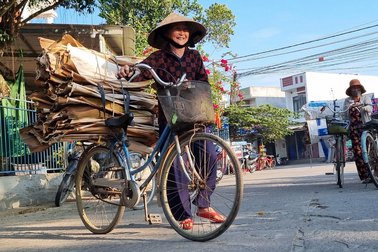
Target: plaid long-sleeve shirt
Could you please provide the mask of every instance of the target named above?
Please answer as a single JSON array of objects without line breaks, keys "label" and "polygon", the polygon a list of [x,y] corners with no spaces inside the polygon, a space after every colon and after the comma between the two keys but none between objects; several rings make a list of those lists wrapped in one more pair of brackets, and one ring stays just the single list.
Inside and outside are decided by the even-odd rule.
[{"label": "plaid long-sleeve shirt", "polygon": [[[170,51],[166,49],[162,49],[153,53],[143,61],[141,62],[150,66],[153,67],[157,74],[163,81],[168,82],[176,82],[186,72],[186,79],[191,80],[196,80],[201,81],[208,82],[208,76],[206,72],[202,58],[198,51],[186,48],[184,54],[181,59]],[[159,103],[158,121],[160,128],[164,127],[167,123],[165,117]],[[133,81],[140,81],[148,79],[153,79],[153,77],[148,71],[144,71]],[[160,90],[164,87],[158,84],[153,86],[155,89]]]}]

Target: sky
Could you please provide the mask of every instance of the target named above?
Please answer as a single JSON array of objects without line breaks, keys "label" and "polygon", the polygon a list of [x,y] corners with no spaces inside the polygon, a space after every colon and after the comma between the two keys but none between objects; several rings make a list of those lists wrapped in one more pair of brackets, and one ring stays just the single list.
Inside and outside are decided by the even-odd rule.
[{"label": "sky", "polygon": [[[237,24],[234,29],[234,34],[231,38],[230,47],[216,52],[211,44],[205,45],[204,50],[211,54],[209,58],[219,61],[222,54],[229,51],[241,57],[253,54],[258,55],[229,60],[239,75],[254,69],[254,74],[242,76],[238,80],[242,87],[253,86],[262,86],[279,87],[281,78],[309,71],[315,72],[319,71],[326,72],[371,75],[378,75],[378,53],[375,49],[378,45],[374,44],[378,30],[378,1],[372,0],[349,1],[345,0],[263,0],[217,0],[217,4],[225,4],[235,15]],[[53,23],[84,24],[99,24],[104,22],[96,14],[83,16],[58,8],[58,16]],[[349,56],[334,53],[336,49],[357,45],[352,48],[363,48],[360,43],[365,46],[368,40],[372,42],[366,48],[366,52],[357,54],[352,50]],[[274,71],[267,74],[262,74],[273,65],[287,66],[288,61],[294,62],[284,71]],[[214,0],[197,0],[205,9],[215,2]],[[312,56],[310,60],[302,61],[297,59]],[[293,45],[305,43],[299,47]],[[349,60],[348,64],[339,64]],[[276,50],[284,47],[290,47],[286,49]],[[275,52],[262,53],[271,50]],[[323,39],[332,35],[332,38]],[[314,40],[320,41],[308,43]],[[298,52],[288,53],[292,51]]]}]

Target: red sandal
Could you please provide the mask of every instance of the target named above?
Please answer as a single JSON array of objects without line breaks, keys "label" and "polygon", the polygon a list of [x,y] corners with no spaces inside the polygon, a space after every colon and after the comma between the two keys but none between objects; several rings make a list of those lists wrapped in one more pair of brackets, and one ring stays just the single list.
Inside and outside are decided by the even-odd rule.
[{"label": "red sandal", "polygon": [[193,220],[191,219],[187,219],[180,222],[180,227],[185,230],[191,230],[193,227]]},{"label": "red sandal", "polygon": [[205,212],[197,212],[196,215],[203,218],[206,218],[212,221],[217,223],[221,223],[225,222],[225,217],[211,209],[212,211],[209,210]]}]

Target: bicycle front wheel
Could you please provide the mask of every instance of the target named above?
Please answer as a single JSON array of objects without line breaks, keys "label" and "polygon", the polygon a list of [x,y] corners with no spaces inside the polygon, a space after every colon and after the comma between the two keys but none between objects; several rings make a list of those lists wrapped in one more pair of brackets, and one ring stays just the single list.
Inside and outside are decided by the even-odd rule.
[{"label": "bicycle front wheel", "polygon": [[[162,171],[160,187],[161,203],[165,216],[172,227],[182,236],[188,239],[196,241],[206,241],[217,237],[227,230],[233,222],[236,217],[241,203],[243,192],[242,176],[240,166],[238,161],[229,145],[220,138],[214,135],[206,133],[196,133],[179,141],[183,163],[179,161],[177,148],[174,148],[168,155]],[[225,162],[219,162],[217,155],[221,150],[223,154],[222,157]],[[217,181],[217,173],[220,169],[223,173],[222,179]],[[188,225],[183,225],[182,221],[190,219],[194,221]],[[204,213],[204,210],[210,210],[208,207],[220,214],[210,213]],[[216,167],[222,163],[227,164],[227,169]],[[185,171],[190,178],[189,180],[184,174],[182,166],[183,164]],[[191,161],[196,169],[192,169],[190,165]]]},{"label": "bicycle front wheel", "polygon": [[337,181],[337,186],[338,184],[340,188],[342,188],[344,183],[344,175],[345,157],[344,152],[345,150],[343,138],[342,136],[338,136],[337,138],[337,142],[336,161]]},{"label": "bicycle front wheel", "polygon": [[378,188],[378,161],[377,145],[375,141],[373,136],[369,133],[367,133],[365,142],[366,144],[366,149],[368,161],[369,162],[365,163],[368,169],[369,175],[372,180],[372,181],[377,188]]},{"label": "bicycle front wheel", "polygon": [[104,234],[110,232],[117,226],[123,215],[125,207],[121,203],[122,184],[125,182],[124,170],[120,167],[120,163],[117,157],[114,153],[109,153],[109,149],[103,146],[96,146],[85,151],[79,160],[76,177],[76,201],[79,215],[87,229],[96,234]]}]

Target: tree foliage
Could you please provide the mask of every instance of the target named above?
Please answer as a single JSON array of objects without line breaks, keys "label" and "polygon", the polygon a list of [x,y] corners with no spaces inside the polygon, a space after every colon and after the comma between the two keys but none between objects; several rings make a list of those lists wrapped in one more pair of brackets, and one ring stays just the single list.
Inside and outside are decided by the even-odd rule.
[{"label": "tree foliage", "polygon": [[[86,13],[92,13],[96,4],[96,0],[87,0],[83,1],[75,0],[71,1],[67,0],[58,0],[54,1],[48,0],[2,0],[0,3],[0,53],[13,42],[17,39],[19,33],[19,29],[29,21],[34,18],[46,11],[53,9],[59,6],[63,7],[67,9],[73,9],[79,12]],[[22,20],[22,13],[26,10],[26,6],[36,10]]]},{"label": "tree foliage", "polygon": [[232,13],[232,11],[228,9],[226,5],[216,3],[211,5],[208,9],[205,10],[206,16],[201,15],[194,18],[203,24],[207,29],[207,35],[204,39],[204,42],[211,42],[217,50],[218,49],[224,47],[229,47],[229,43],[231,40],[230,35],[234,35],[233,27],[236,27],[235,17]]},{"label": "tree foliage", "polygon": [[257,132],[261,134],[264,142],[273,142],[279,139],[284,139],[285,135],[290,135],[294,132],[287,127],[297,123],[291,119],[299,118],[300,115],[287,109],[283,109],[275,107],[270,104],[265,104],[258,107],[248,107],[244,108],[239,104],[233,105],[224,110],[227,117],[227,121],[230,127],[230,135],[234,140],[237,136],[238,129],[243,129],[248,132]]},{"label": "tree foliage", "polygon": [[135,29],[136,37],[136,56],[142,56],[145,51],[150,49],[147,42],[148,33],[160,23],[170,13],[175,12],[192,18],[202,23],[206,26],[208,33],[203,42],[210,42],[219,48],[222,47],[227,47],[230,40],[229,36],[234,34],[233,27],[237,24],[234,22],[235,17],[226,5],[213,4],[208,9],[204,10],[202,6],[195,0],[156,0],[152,1],[142,0],[127,0],[113,1],[99,0],[100,6],[100,17],[104,18],[108,24],[115,25],[127,25]]}]

